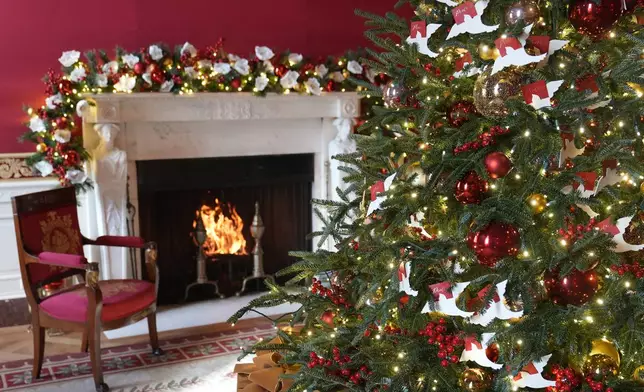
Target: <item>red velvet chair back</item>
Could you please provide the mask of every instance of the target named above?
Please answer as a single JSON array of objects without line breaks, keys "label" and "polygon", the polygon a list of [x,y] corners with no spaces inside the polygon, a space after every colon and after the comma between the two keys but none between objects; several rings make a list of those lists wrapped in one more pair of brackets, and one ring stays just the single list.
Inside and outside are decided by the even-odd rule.
[{"label": "red velvet chair back", "polygon": [[[23,251],[35,256],[43,252],[52,252],[79,255],[83,255],[83,239],[79,227],[75,189],[71,187],[14,197],[14,212],[17,216],[18,226],[15,234],[20,237],[24,249],[18,249],[19,253]],[[26,266],[30,283],[36,285],[53,277],[67,272],[65,268],[53,267],[36,263],[31,263]]]}]

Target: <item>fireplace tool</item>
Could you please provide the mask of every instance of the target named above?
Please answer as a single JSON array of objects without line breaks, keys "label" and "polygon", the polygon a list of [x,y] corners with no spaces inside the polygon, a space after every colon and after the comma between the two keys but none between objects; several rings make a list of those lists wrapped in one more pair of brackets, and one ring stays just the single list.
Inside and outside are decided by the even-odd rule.
[{"label": "fireplace tool", "polygon": [[208,279],[206,267],[206,257],[203,248],[203,244],[205,243],[207,234],[202,219],[201,212],[199,212],[196,221],[195,230],[193,235],[193,239],[197,246],[197,252],[196,256],[197,262],[197,280],[187,286],[185,293],[184,301],[187,301],[190,291],[194,287],[204,285],[214,286],[215,294],[221,298],[225,297],[220,293],[217,281],[212,281]]},{"label": "fireplace tool", "polygon": [[255,242],[254,247],[252,252],[253,256],[253,274],[244,278],[241,290],[235,294],[239,297],[246,289],[248,282],[259,279],[268,280],[275,283],[274,277],[271,275],[267,275],[264,270],[263,259],[263,250],[261,244],[261,240],[265,229],[262,218],[259,212],[259,203],[255,202],[255,213],[250,229],[251,234]]}]

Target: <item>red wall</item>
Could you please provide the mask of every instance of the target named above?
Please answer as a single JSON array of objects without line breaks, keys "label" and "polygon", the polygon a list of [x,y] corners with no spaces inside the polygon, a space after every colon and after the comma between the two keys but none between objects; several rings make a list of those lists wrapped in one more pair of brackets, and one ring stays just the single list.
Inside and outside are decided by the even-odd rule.
[{"label": "red wall", "polygon": [[112,49],[117,45],[131,50],[157,42],[164,42],[172,46],[188,41],[199,47],[215,43],[219,37],[224,37],[227,51],[242,55],[252,53],[255,45],[266,45],[278,50],[288,49],[311,56],[336,54],[365,45],[363,20],[353,14],[356,8],[383,14],[393,8],[394,0],[132,0],[83,1],[73,0],[0,0],[0,7],[0,112],[0,153],[34,151],[34,145],[19,143],[16,138],[27,129],[20,124],[26,119],[21,109],[23,104],[42,105],[44,96],[41,78],[49,68],[60,68],[57,60],[62,51],[74,49],[82,52],[92,48]]}]

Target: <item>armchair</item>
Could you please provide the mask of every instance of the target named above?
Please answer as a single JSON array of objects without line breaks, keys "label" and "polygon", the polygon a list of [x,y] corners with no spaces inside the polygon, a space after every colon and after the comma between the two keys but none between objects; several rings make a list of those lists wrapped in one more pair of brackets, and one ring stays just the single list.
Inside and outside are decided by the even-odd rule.
[{"label": "armchair", "polygon": [[[104,236],[91,240],[81,236],[76,209],[77,205],[74,187],[53,190],[20,196],[12,198],[14,220],[22,281],[28,302],[31,308],[34,345],[33,378],[39,378],[43,362],[46,328],[52,328],[82,332],[81,351],[89,351],[96,391],[101,392],[110,391],[104,382],[100,360],[101,331],[126,326],[147,317],[151,347],[154,355],[161,355],[162,351],[159,346],[156,325],[156,302],[158,287],[157,251],[156,244],[137,237]],[[124,279],[99,281],[99,264],[87,261],[83,254],[83,245],[116,246],[145,249],[145,257],[147,280]],[[82,283],[69,287],[45,297],[39,296],[39,288],[47,284],[77,275]]]}]

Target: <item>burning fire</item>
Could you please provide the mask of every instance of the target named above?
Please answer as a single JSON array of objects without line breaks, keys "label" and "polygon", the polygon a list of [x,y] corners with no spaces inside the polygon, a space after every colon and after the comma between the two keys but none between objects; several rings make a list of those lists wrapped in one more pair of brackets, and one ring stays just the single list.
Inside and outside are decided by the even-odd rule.
[{"label": "burning fire", "polygon": [[[203,204],[197,214],[201,212],[202,221],[206,231],[207,237],[203,246],[205,255],[212,256],[218,254],[224,254],[247,255],[246,248],[246,241],[242,233],[244,225],[243,221],[236,211],[235,207],[228,203],[222,203],[216,198],[214,207]],[[196,219],[192,226],[196,228]]]}]

